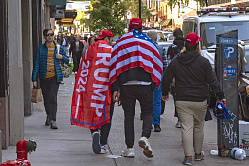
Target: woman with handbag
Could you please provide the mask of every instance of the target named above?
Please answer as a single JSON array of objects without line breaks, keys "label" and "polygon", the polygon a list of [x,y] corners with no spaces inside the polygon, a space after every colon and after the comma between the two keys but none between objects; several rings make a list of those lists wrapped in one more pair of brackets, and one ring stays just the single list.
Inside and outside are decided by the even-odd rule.
[{"label": "woman with handbag", "polygon": [[53,40],[54,33],[52,29],[46,29],[43,31],[43,35],[46,41],[44,44],[40,45],[38,49],[37,48],[37,53],[35,57],[33,67],[32,78],[33,86],[37,88],[37,79],[39,74],[40,84],[42,91],[44,103],[45,108],[47,116],[45,123],[46,126],[51,126],[51,129],[58,129],[57,125],[56,124],[57,102],[57,96],[60,82],[63,80],[63,76],[61,70],[60,63],[59,65],[59,60],[60,60],[64,61],[67,65],[69,63],[69,59],[65,52],[63,48],[61,48],[58,52],[56,43]]}]

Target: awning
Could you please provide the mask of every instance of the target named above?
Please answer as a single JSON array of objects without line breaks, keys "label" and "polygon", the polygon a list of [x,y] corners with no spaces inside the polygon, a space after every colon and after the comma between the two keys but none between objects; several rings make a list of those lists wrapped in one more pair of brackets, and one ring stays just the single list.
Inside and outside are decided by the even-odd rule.
[{"label": "awning", "polygon": [[66,5],[66,0],[49,0],[48,3],[48,5]]},{"label": "awning", "polygon": [[57,24],[61,25],[62,24],[73,24],[73,18],[63,18],[59,21],[57,21]]},{"label": "awning", "polygon": [[166,19],[162,25],[162,27],[167,27],[171,25],[172,25],[172,19],[167,19],[167,21]]},{"label": "awning", "polygon": [[159,23],[162,27],[163,24],[166,20],[163,20]]}]

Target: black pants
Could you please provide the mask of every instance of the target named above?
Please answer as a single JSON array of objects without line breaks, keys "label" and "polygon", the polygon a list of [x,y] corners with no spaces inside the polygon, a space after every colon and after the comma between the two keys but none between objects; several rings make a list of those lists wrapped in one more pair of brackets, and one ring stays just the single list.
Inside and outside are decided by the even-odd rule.
[{"label": "black pants", "polygon": [[[165,105],[167,103],[162,100],[161,101],[161,114],[163,114],[165,110]],[[163,73],[164,73],[167,67],[163,67]]]},{"label": "black pants", "polygon": [[77,72],[79,68],[80,62],[80,60],[82,56],[81,54],[83,53],[80,51],[76,53],[74,53],[72,54],[73,60],[73,72]]},{"label": "black pants", "polygon": [[49,118],[49,120],[53,120],[56,121],[57,105],[57,96],[59,87],[59,83],[57,83],[57,81],[56,77],[51,77],[53,78],[48,78],[44,80],[45,79],[40,79],[40,84],[42,91],[42,92],[44,103],[46,113]]},{"label": "black pants", "polygon": [[[100,128],[100,144],[103,145],[107,144],[108,140],[109,133],[111,128],[111,122],[106,124],[105,124],[98,129],[92,130],[94,129],[90,129],[91,133],[92,133],[99,130]],[[114,100],[111,100],[110,113],[110,119],[112,120],[113,113],[114,109],[114,104],[116,104],[112,101]]]},{"label": "black pants", "polygon": [[149,138],[151,134],[153,120],[154,110],[154,106],[153,99],[154,95],[152,85],[128,85],[124,86],[124,85],[120,87],[120,95],[122,103],[122,107],[124,111],[125,121],[124,119],[125,133],[125,142],[128,148],[132,148],[134,144],[134,125],[135,107],[136,101],[137,99],[140,103],[143,122],[142,133],[142,137],[146,137]]}]

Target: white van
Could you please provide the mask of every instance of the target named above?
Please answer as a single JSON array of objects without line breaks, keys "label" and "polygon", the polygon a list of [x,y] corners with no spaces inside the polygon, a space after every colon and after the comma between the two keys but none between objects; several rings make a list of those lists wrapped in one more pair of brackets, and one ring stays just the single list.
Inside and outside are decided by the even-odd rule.
[{"label": "white van", "polygon": [[194,32],[200,36],[202,40],[200,43],[200,47],[202,51],[202,55],[209,59],[210,63],[214,65],[214,53],[216,46],[216,35],[232,30],[238,29],[238,39],[245,42],[249,42],[249,7],[245,8],[241,7],[240,9],[236,8],[226,7],[228,8],[220,7],[211,8],[206,7],[201,10],[203,11],[198,11],[198,16],[189,16],[184,19],[182,28],[185,37],[189,33]]}]

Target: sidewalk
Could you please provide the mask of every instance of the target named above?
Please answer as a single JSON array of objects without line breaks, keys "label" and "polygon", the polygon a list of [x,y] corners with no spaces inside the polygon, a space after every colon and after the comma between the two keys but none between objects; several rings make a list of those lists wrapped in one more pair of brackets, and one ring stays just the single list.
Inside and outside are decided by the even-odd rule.
[{"label": "sidewalk", "polygon": [[[59,128],[58,130],[53,130],[44,125],[46,116],[43,103],[34,104],[34,113],[29,117],[25,117],[25,139],[35,140],[37,143],[37,150],[28,155],[28,158],[33,166],[117,166],[152,166],[181,166],[184,155],[181,143],[181,130],[176,128],[175,129],[176,118],[173,118],[174,112],[173,102],[172,98],[167,102],[165,112],[161,118],[161,124],[162,132],[158,133],[152,132],[150,142],[154,152],[154,159],[148,159],[143,155],[142,150],[138,145],[137,142],[141,135],[142,122],[139,118],[140,108],[138,104],[136,105],[135,126],[135,143],[134,147],[136,156],[134,159],[125,158],[121,157],[116,159],[108,158],[107,155],[120,155],[122,150],[126,149],[124,138],[123,111],[121,107],[115,107],[113,119],[113,123],[109,139],[110,152],[105,155],[98,155],[94,154],[91,147],[92,141],[89,129],[83,128],[76,126],[71,126],[70,121],[70,112],[71,100],[74,84],[74,76],[72,73],[69,78],[64,79],[65,84],[60,86],[58,97],[58,103],[57,124]],[[216,121],[213,120],[205,123],[205,135],[203,149],[205,153],[205,160],[198,162],[193,161],[192,165],[201,166],[211,166],[238,165],[249,166],[249,157],[244,161],[239,161],[226,157],[223,158],[211,155],[210,150],[217,149],[217,128]],[[15,146],[11,146],[7,150],[3,150],[3,162],[16,159]]]}]

